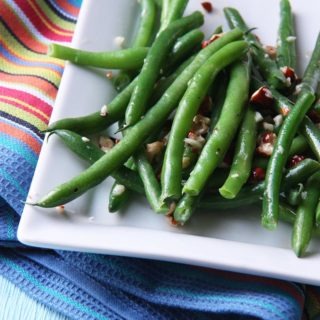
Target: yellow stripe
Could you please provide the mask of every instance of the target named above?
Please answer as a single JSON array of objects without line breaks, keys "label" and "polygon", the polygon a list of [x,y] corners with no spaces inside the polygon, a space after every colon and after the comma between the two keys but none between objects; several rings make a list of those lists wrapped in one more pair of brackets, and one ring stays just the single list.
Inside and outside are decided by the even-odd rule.
[{"label": "yellow stripe", "polygon": [[58,30],[51,26],[43,17],[43,16],[36,7],[32,1],[28,0],[27,0],[29,4],[34,10],[37,14],[38,16],[42,21],[50,30],[59,35],[70,37],[71,33],[72,32],[62,31]]},{"label": "yellow stripe", "polygon": [[40,76],[52,82],[57,86],[58,86],[60,82],[61,76],[58,72],[50,70],[45,68],[29,66],[20,66],[13,63],[11,61],[5,60],[5,63],[0,64],[0,68],[5,72],[12,74],[21,75],[36,76]]},{"label": "yellow stripe", "polygon": [[32,61],[37,62],[46,62],[50,61],[52,63],[61,67],[65,66],[64,65],[64,62],[58,59],[51,58],[45,55],[33,52],[28,50],[18,42],[15,38],[11,36],[7,29],[4,27],[2,23],[0,23],[0,31],[1,37],[6,46],[7,47],[11,48],[11,50],[15,55],[24,60]]},{"label": "yellow stripe", "polygon": [[9,101],[15,102],[21,105],[22,105],[27,108],[44,117],[45,119],[49,120],[50,117],[46,114],[40,110],[38,110],[38,109],[23,101],[16,98],[11,97],[2,95],[0,95],[0,98],[4,98]]},{"label": "yellow stripe", "polygon": [[70,21],[65,20],[59,16],[55,14],[47,3],[46,1],[39,1],[38,4],[41,8],[47,17],[57,25],[71,32],[73,32],[75,25],[75,23]]},{"label": "yellow stripe", "polygon": [[40,119],[33,115],[23,110],[14,108],[10,105],[4,102],[0,102],[0,110],[6,113],[25,121],[32,124],[34,126],[41,131],[46,129],[47,127],[46,123],[40,120]]}]

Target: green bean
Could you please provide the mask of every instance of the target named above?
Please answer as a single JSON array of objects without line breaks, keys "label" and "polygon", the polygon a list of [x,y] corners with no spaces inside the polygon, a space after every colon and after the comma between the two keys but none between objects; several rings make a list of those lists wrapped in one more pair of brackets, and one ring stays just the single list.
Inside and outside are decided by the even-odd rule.
[{"label": "green bean", "polygon": [[210,126],[209,133],[207,138],[208,138],[216,125],[220,117],[221,111],[222,110],[226,95],[228,82],[229,80],[228,76],[226,73],[222,73],[216,80],[216,84],[215,82],[209,93],[212,99],[212,111],[210,117]]},{"label": "green bean", "polygon": [[285,87],[286,80],[283,74],[276,64],[271,58],[266,56],[265,52],[260,43],[257,39],[252,33],[248,33],[249,28],[245,23],[243,19],[237,10],[233,8],[224,8],[224,12],[227,19],[228,23],[232,28],[237,27],[246,33],[245,37],[247,41],[251,44],[251,50],[255,63],[258,65],[261,72],[269,84],[273,87],[277,88],[281,88]]},{"label": "green bean", "polygon": [[[216,56],[212,56],[196,73],[188,85],[188,88],[180,102],[174,118],[166,150],[162,169],[161,178],[162,191],[161,198],[162,202],[168,199],[179,199],[181,195],[182,167],[182,161],[184,146],[184,140],[192,124],[192,120],[194,117],[210,86],[220,70],[242,57],[247,50],[247,46],[245,44],[238,52],[232,56],[226,56],[217,65],[217,60]],[[234,75],[237,76],[238,68],[242,71],[242,68],[237,67]],[[244,77],[242,81],[247,79]]]},{"label": "green bean", "polygon": [[143,0],[139,1],[141,8],[141,14],[139,18],[139,28],[137,32],[134,40],[132,44],[133,49],[134,48],[139,47],[144,47],[149,45],[153,30],[156,17],[156,6],[154,0]]},{"label": "green bean", "polygon": [[316,42],[311,58],[305,71],[303,76],[303,80],[301,84],[301,92],[310,91],[316,94],[320,79],[320,34],[319,32]]},{"label": "green bean", "polygon": [[292,187],[300,183],[302,183],[310,176],[316,172],[320,170],[320,164],[319,162],[312,159],[306,158],[291,168],[289,169],[284,178],[284,180],[282,184],[281,190],[287,191]]},{"label": "green bean", "polygon": [[195,54],[185,61],[172,73],[166,77],[160,79],[157,83],[155,91],[152,97],[152,102],[157,102],[164,93],[170,86],[174,81],[195,58]]},{"label": "green bean", "polygon": [[58,205],[66,203],[78,197],[89,189],[95,186],[101,182],[112,172],[127,160],[140,146],[147,138],[150,133],[157,130],[164,122],[177,105],[187,87],[188,82],[201,65],[213,54],[215,54],[218,62],[226,56],[235,54],[244,47],[243,41],[232,42],[242,36],[241,30],[233,30],[228,33],[208,46],[199,53],[194,60],[181,74],[168,89],[166,92],[153,108],[147,113],[143,119],[130,129],[130,134],[126,136],[107,153],[94,164],[80,174],[69,181],[58,186],[52,191],[37,202],[35,205],[46,207],[54,207]]},{"label": "green bean", "polygon": [[149,49],[144,47],[136,48],[125,49],[114,51],[93,52],[89,51],[82,50],[69,47],[57,43],[53,43],[48,45],[48,56],[64,60],[67,60],[78,65],[95,67],[109,69],[137,69],[141,68],[146,57]]},{"label": "green bean", "polygon": [[[155,22],[156,14],[156,3],[152,0],[142,0],[138,3],[140,3],[141,9],[141,13],[139,19],[140,23],[131,47],[134,48],[144,47],[148,46],[153,32]],[[116,76],[112,80],[115,87],[118,92],[122,91],[130,82],[133,77],[133,72],[128,70],[123,70]]]},{"label": "green bean", "polygon": [[173,22],[181,18],[188,3],[188,1],[186,0],[163,0],[163,4],[161,18],[161,24],[159,34],[164,30]]},{"label": "green bean", "polygon": [[[255,185],[246,186],[240,191],[234,199],[225,199],[218,194],[201,196],[196,197],[185,194],[183,196],[179,202],[174,213],[174,219],[181,224],[185,224],[190,218],[197,207],[203,209],[220,210],[238,208],[241,206],[255,204],[260,202],[265,188],[265,183],[263,181]],[[313,174],[320,170],[320,163],[311,159],[306,159],[289,169],[284,178],[281,188],[282,191],[288,191],[293,186],[301,182],[303,182]],[[221,170],[214,172],[205,188],[218,188],[222,186],[227,177],[228,173],[226,170]]]},{"label": "green bean", "polygon": [[235,153],[229,175],[223,186],[219,190],[220,194],[224,197],[230,199],[235,198],[238,193],[242,187],[247,181],[249,177],[251,172],[251,168],[252,160],[254,153],[256,145],[257,131],[257,127],[255,117],[255,113],[252,108],[249,107],[246,112],[243,123],[240,130],[236,144]]},{"label": "green bean", "polygon": [[305,116],[302,122],[300,127],[300,131],[304,136],[305,137],[307,142],[319,162],[320,160],[320,129],[312,122],[308,116]]},{"label": "green bean", "polygon": [[313,94],[309,92],[306,92],[299,97],[294,107],[285,119],[278,135],[274,149],[269,162],[266,174],[266,188],[263,200],[262,221],[263,226],[269,229],[273,229],[277,226],[279,207],[279,194],[283,169],[287,160],[288,155],[284,150],[288,150],[304,116],[311,106],[315,98]]},{"label": "green bean", "polygon": [[[281,221],[292,224],[293,225],[295,221],[296,217],[296,214],[292,208],[287,205],[282,203],[279,208],[279,217]],[[318,226],[314,226],[312,231],[312,235],[315,236],[319,237],[320,235],[320,229]]]},{"label": "green bean", "polygon": [[[308,143],[307,139],[302,135],[297,135],[293,140],[288,153],[288,157],[289,159],[295,155],[305,153],[308,149],[309,146]],[[300,128],[302,127],[301,125]]]},{"label": "green bean", "polygon": [[302,201],[298,208],[296,213],[296,217],[292,232],[292,247],[297,256],[300,257],[305,253],[310,242],[315,219],[315,212],[318,202],[320,194],[320,190],[319,186],[320,182],[320,172],[317,172],[308,179],[306,185],[304,195],[302,198]]},{"label": "green bean", "polygon": [[198,47],[200,47],[201,43],[202,42],[204,38],[204,34],[201,30],[197,29],[195,29],[190,31],[178,39],[172,49],[171,52],[168,57],[168,61],[166,64],[165,69],[169,69],[173,66],[187,58],[190,54],[192,52]]},{"label": "green bean", "polygon": [[[235,63],[231,69],[230,81],[227,90],[226,99],[219,119],[210,137],[205,145],[193,170],[182,191],[191,195],[198,195],[204,186],[208,178],[223,159],[236,132],[243,115],[243,110],[248,99],[249,87],[249,67],[247,63],[239,62],[240,63]],[[224,129],[228,127],[228,131]]]},{"label": "green bean", "polygon": [[290,190],[286,193],[286,202],[290,205],[295,207],[299,205],[301,201],[301,194],[303,193],[304,187],[300,182],[299,184]]},{"label": "green bean", "polygon": [[161,190],[160,185],[155,175],[154,171],[143,150],[137,153],[134,157],[138,170],[140,176],[143,182],[146,195],[146,197],[152,209],[157,213],[166,213],[170,210],[166,205],[160,202],[160,198]]},{"label": "green bean", "polygon": [[186,194],[184,194],[179,201],[177,205],[173,214],[173,219],[181,225],[184,225],[190,218],[194,212],[198,205],[198,202],[201,201],[200,197],[193,196]]},{"label": "green bean", "polygon": [[109,201],[108,208],[109,212],[115,212],[120,210],[128,201],[130,196],[130,192],[129,191],[124,185],[120,184],[116,181],[115,181],[112,186],[109,195]]},{"label": "green bean", "polygon": [[178,37],[190,30],[201,25],[203,22],[203,16],[200,12],[196,12],[188,16],[180,19],[170,24],[156,39],[152,45],[146,58],[144,64],[138,77],[137,83],[134,89],[129,103],[126,110],[125,119],[126,126],[131,126],[138,122],[143,115],[148,101],[152,94],[152,90],[159,75],[162,66],[174,43]]},{"label": "green bean", "polygon": [[319,198],[317,206],[316,211],[315,221],[318,226],[320,225],[320,198]]},{"label": "green bean", "polygon": [[284,67],[286,66],[295,69],[296,67],[296,59],[295,34],[293,17],[290,2],[289,0],[280,0],[280,21],[278,33],[277,59],[279,67]]},{"label": "green bean", "polygon": [[[87,141],[81,136],[76,133],[72,132],[68,130],[55,130],[49,134],[56,134],[69,149],[82,159],[87,161],[92,164],[99,160],[99,159],[105,155],[105,152],[103,151],[93,143],[91,141]],[[131,170],[123,166],[118,169],[113,171],[111,175],[118,183],[124,185],[131,190],[139,193],[144,195],[144,189],[143,184],[138,174]]]},{"label": "green bean", "polygon": [[[80,134],[88,135],[89,134],[98,133],[104,130],[109,126],[114,123],[118,121],[124,116],[127,105],[129,103],[132,92],[137,82],[137,78],[135,78],[130,84],[109,103],[105,105],[106,110],[103,110],[104,107],[102,107],[101,111],[96,112],[80,117],[66,118],[58,120],[50,124],[44,132],[49,132],[55,130],[64,129],[76,132]],[[105,112],[105,114],[101,112]]]}]

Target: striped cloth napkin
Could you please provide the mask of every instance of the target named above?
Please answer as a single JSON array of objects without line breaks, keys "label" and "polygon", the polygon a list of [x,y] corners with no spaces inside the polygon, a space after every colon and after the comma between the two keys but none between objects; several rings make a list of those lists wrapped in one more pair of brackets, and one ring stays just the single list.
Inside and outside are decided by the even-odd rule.
[{"label": "striped cloth napkin", "polygon": [[63,69],[62,63],[45,56],[48,41],[70,42],[82,0],[2,0],[0,8],[0,186],[0,274],[24,291],[27,295],[51,309],[71,319],[285,319],[314,319],[320,315],[320,292],[319,288],[282,281],[184,265],[138,259],[70,252],[65,252],[27,248],[17,241],[16,232],[19,219],[37,161],[44,135],[38,132],[46,128],[49,119]]}]

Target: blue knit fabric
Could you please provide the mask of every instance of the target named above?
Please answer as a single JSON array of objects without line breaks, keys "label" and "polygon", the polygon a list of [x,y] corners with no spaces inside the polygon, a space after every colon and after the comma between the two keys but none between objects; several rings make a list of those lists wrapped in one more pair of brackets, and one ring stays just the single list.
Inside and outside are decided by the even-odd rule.
[{"label": "blue knit fabric", "polygon": [[[296,320],[301,319],[305,300],[304,288],[298,284],[282,281],[172,263],[94,254],[37,249],[24,246],[17,241],[16,234],[19,220],[37,161],[37,154],[24,141],[0,131],[0,274],[32,298],[48,308],[70,319],[80,320],[103,319],[161,319],[165,320],[176,319],[204,319],[235,319]],[[71,13],[62,10],[71,6],[80,7],[81,0],[61,1],[65,5],[60,7],[58,2],[48,0],[44,1],[56,14],[70,22],[76,19]],[[14,117],[7,118],[0,115],[0,126],[10,120],[11,124],[16,125]],[[37,135],[36,140],[41,140],[39,133],[29,131],[29,123],[24,132],[30,136]],[[15,6],[14,0],[5,0],[1,5],[10,5]],[[24,18],[24,13],[18,13]],[[2,71],[0,62],[0,77]]]}]

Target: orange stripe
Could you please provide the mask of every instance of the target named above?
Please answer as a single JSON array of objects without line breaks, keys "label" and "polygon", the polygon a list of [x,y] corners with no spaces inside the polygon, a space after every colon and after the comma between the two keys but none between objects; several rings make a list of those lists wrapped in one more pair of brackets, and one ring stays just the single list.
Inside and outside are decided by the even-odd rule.
[{"label": "orange stripe", "polygon": [[[0,15],[8,26],[12,32],[19,35],[19,39],[29,48],[39,53],[47,53],[47,46],[37,40],[34,36],[17,16],[10,6],[4,1],[1,1],[0,10]],[[6,18],[5,21],[4,17]]]},{"label": "orange stripe", "polygon": [[31,136],[27,134],[23,131],[6,123],[2,122],[0,127],[0,131],[13,137],[21,141],[27,145],[37,154],[39,154],[41,148],[41,144],[35,139]]},{"label": "orange stripe", "polygon": [[[21,65],[14,62],[10,60],[3,56],[2,57],[2,61],[3,59],[6,63],[7,61],[6,66],[8,68],[12,66],[14,71],[14,72],[21,73],[28,73],[27,69],[33,70],[35,74],[54,82],[52,78],[53,74],[59,79],[61,78],[61,73],[55,70],[44,66],[38,67],[27,65]],[[28,74],[31,75],[33,74]]]},{"label": "orange stripe", "polygon": [[44,62],[49,64],[53,64],[63,68],[64,66],[64,62],[58,59],[52,58],[47,57],[47,56],[42,54],[40,55],[33,53],[34,56],[37,55],[37,57],[28,56],[21,54],[20,55],[20,50],[16,51],[16,52],[12,50],[12,48],[6,43],[0,39],[0,45],[2,46],[12,55],[23,60],[33,62]]},{"label": "orange stripe", "polygon": [[3,73],[0,72],[1,80],[2,81],[7,81],[11,83],[20,83],[30,85],[30,86],[35,88],[52,99],[55,99],[57,91],[57,89],[50,83],[43,79],[38,78],[34,76],[28,76],[14,75]]},{"label": "orange stripe", "polygon": [[52,24],[52,22],[51,21],[47,19],[46,15],[42,12],[41,8],[36,4],[38,3],[28,0],[27,1],[31,7],[37,14],[39,17],[48,28],[49,29],[55,33],[59,35],[70,37],[74,33],[71,31],[67,31],[63,29],[56,25]]},{"label": "orange stripe", "polygon": [[17,105],[21,105],[19,106],[24,107],[23,110],[27,111],[37,117],[44,122],[47,123],[50,117],[46,114],[39,110],[35,107],[29,104],[24,102],[19,99],[12,97],[4,96],[0,94],[0,100],[2,100],[7,103],[14,102],[16,107]]},{"label": "orange stripe", "polygon": [[63,9],[65,11],[74,16],[77,16],[79,12],[79,8],[72,5],[65,0],[56,0],[57,5]]}]

